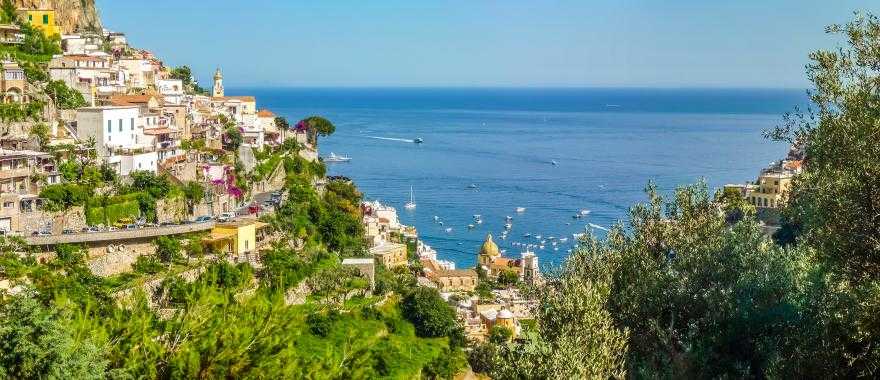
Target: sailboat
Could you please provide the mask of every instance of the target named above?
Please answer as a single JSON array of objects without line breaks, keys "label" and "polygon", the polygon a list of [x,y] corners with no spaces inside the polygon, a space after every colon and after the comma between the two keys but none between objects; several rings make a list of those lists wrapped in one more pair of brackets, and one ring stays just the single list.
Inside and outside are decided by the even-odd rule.
[{"label": "sailboat", "polygon": [[410,194],[410,200],[404,205],[405,209],[411,210],[416,208],[416,203],[414,202],[414,198],[413,189],[411,185]]}]

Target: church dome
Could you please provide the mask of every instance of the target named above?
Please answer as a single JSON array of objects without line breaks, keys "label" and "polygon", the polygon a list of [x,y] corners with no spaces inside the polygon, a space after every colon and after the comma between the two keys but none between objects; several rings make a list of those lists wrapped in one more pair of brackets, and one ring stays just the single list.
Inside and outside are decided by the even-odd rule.
[{"label": "church dome", "polygon": [[499,248],[495,242],[494,242],[491,234],[488,234],[485,241],[481,247],[479,254],[492,257],[501,256]]},{"label": "church dome", "polygon": [[497,315],[497,319],[513,319],[513,313],[506,309],[502,309]]}]

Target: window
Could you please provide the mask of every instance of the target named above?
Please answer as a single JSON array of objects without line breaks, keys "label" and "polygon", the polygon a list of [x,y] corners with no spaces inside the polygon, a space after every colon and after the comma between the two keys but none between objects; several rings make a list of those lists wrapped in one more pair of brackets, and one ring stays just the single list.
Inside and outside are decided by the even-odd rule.
[{"label": "window", "polygon": [[134,128],[135,120],[136,119],[132,118],[130,120],[130,128],[133,132]]},{"label": "window", "polygon": [[3,205],[4,208],[12,208],[13,206],[13,202],[4,202]]},{"label": "window", "polygon": [[48,14],[44,14],[42,18],[43,18],[43,23],[44,25],[48,25],[49,23],[49,16]]},{"label": "window", "polygon": [[142,163],[138,163],[138,167],[139,169],[142,168]]},{"label": "window", "polygon": [[122,132],[123,128],[123,119],[118,119],[118,128],[119,132]]},{"label": "window", "polygon": [[107,122],[107,131],[108,133],[112,133],[112,122],[113,121],[109,120]]},{"label": "window", "polygon": [[29,13],[28,17],[28,21],[31,22],[33,21],[33,15],[30,15]]}]

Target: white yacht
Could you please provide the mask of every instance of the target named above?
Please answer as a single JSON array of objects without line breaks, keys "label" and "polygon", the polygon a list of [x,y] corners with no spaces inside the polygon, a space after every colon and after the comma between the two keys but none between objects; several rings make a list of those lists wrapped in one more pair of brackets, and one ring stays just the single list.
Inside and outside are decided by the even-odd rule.
[{"label": "white yacht", "polygon": [[344,156],[340,155],[336,155],[335,153],[331,152],[328,156],[324,158],[325,163],[326,162],[347,162],[351,161],[351,158],[349,157]]}]

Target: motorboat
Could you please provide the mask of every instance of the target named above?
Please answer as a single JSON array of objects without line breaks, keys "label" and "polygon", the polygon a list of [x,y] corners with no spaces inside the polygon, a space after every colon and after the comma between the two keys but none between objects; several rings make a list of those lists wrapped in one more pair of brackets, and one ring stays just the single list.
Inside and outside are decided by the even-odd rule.
[{"label": "motorboat", "polygon": [[452,233],[453,229],[454,228],[448,227],[450,228],[446,228],[445,231],[447,233]]},{"label": "motorboat", "polygon": [[581,209],[579,213],[580,215],[585,216],[589,215],[591,211],[587,209]]},{"label": "motorboat", "polygon": [[479,214],[474,214],[473,217],[474,221],[475,220],[481,219],[481,215]]},{"label": "motorboat", "polygon": [[474,224],[470,224],[466,227],[468,227],[468,229],[474,229],[475,227],[475,225]]},{"label": "motorboat", "polygon": [[473,184],[468,185],[467,188],[470,189],[478,189],[478,186],[477,185],[472,183]]},{"label": "motorboat", "polygon": [[526,210],[526,208],[524,207],[517,207],[516,210],[517,213],[524,213]]},{"label": "motorboat", "polygon": [[433,215],[433,219],[435,222],[439,222],[440,221],[440,217],[435,215],[434,217]]},{"label": "motorboat", "polygon": [[416,138],[412,141],[414,142],[412,143],[421,144],[425,141],[421,138]]},{"label": "motorboat", "polygon": [[338,163],[351,161],[351,158],[349,157],[344,156],[340,155],[336,155],[335,153],[331,152],[328,156],[324,158],[324,162]]}]

